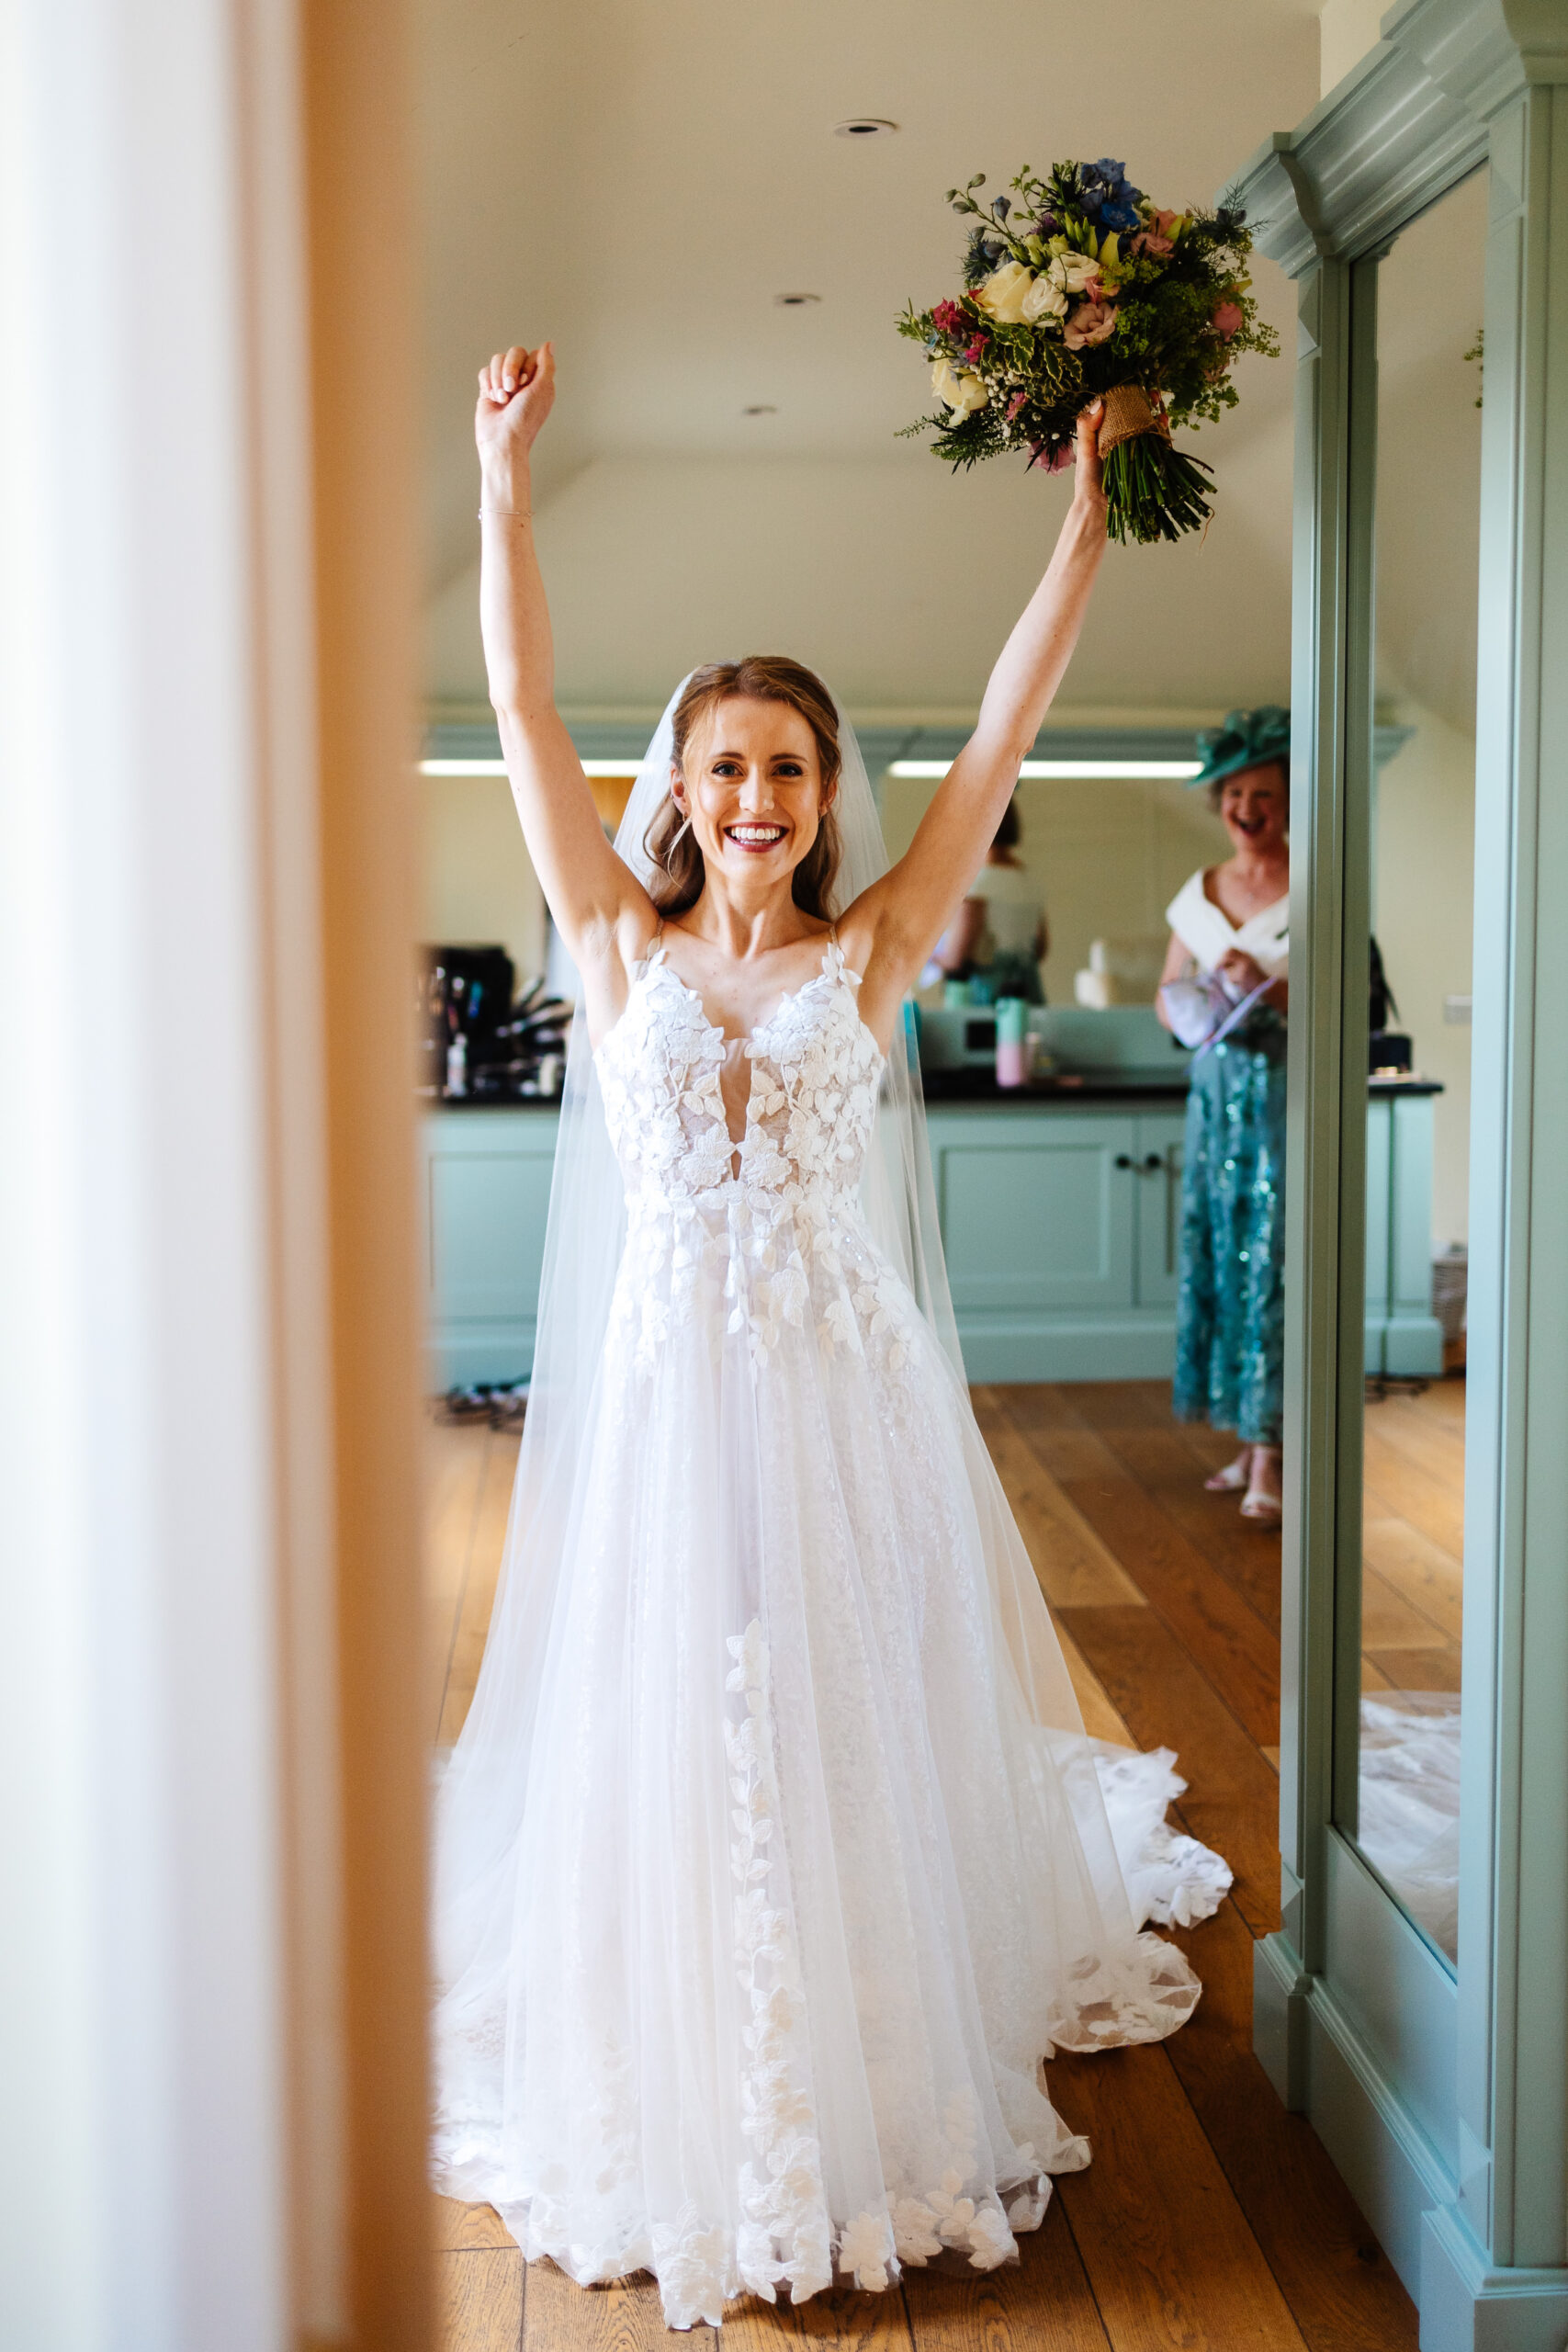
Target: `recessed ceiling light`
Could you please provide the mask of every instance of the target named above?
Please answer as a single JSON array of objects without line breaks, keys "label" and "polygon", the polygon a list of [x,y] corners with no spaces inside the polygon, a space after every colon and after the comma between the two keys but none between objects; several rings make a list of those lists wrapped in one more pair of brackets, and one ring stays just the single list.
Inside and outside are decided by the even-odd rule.
[{"label": "recessed ceiling light", "polygon": [[853,118],[835,125],[834,135],[844,138],[861,140],[888,136],[896,132],[898,126],[889,119],[872,118]]},{"label": "recessed ceiling light", "polygon": [[775,305],[784,307],[797,307],[819,303],[823,298],[815,292],[795,291],[777,294],[773,299]]},{"label": "recessed ceiling light", "polygon": [[744,416],[756,417],[776,414],[778,411],[775,404],[759,403],[745,406],[741,412]]}]

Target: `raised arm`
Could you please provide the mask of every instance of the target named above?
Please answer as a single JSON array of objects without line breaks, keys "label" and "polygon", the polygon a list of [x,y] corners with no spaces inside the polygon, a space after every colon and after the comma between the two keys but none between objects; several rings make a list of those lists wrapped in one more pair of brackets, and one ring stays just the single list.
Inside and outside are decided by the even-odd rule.
[{"label": "raised arm", "polygon": [[530,854],[554,919],[584,978],[592,1013],[611,1019],[619,1005],[615,967],[644,944],[657,920],[646,894],[607,842],[581,762],[554,703],[552,637],[544,587],[533,542],[530,451],[554,401],[554,352],[547,343],[535,353],[514,346],[480,371],[475,426],[481,469],[480,620],[490,688],[512,787]]},{"label": "raised arm", "polygon": [[983,861],[1018,779],[1019,771],[1060,684],[1077,639],[1105,545],[1105,506],[1098,447],[1100,406],[1097,402],[1078,423],[1075,493],[1048,568],[993,668],[975,731],[940,786],[906,854],[850,911],[841,929],[866,939],[867,999],[902,994],[948,926]]}]

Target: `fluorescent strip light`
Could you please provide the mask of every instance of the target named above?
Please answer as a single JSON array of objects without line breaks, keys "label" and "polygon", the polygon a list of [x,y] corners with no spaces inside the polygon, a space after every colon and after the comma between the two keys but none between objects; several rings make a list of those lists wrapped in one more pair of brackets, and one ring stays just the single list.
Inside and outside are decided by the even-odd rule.
[{"label": "fluorescent strip light", "polygon": [[[1201,763],[1195,761],[1118,760],[1049,760],[1023,762],[1019,771],[1021,779],[1033,780],[1106,779],[1190,779],[1201,774]],[[939,779],[948,775],[952,761],[895,761],[887,773],[901,778]]]},{"label": "fluorescent strip light", "polygon": [[[419,762],[420,774],[437,776],[504,776],[507,773],[505,763],[500,759],[467,758],[427,758]],[[641,763],[637,758],[587,759],[580,763],[588,777],[618,778],[635,776]]]}]

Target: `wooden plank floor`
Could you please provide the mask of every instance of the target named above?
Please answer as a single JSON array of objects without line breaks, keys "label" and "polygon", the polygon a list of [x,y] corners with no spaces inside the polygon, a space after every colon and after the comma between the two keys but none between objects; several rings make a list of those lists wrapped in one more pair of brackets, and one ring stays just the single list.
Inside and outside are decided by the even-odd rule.
[{"label": "wooden plank floor", "polygon": [[1395,1394],[1367,1403],[1364,1426],[1362,1662],[1365,1691],[1459,1691],[1461,1648],[1465,1387],[1462,1380],[1444,1380],[1414,1396]]},{"label": "wooden plank floor", "polygon": [[[1022,2263],[983,2276],[908,2274],[883,2297],[840,2290],[798,2309],[746,2303],[724,2326],[725,2352],[778,2352],[794,2338],[879,2352],[1415,2352],[1414,2308],[1305,2120],[1284,2112],[1250,2050],[1252,1941],[1277,1925],[1279,1538],[1241,1522],[1234,1498],[1207,1496],[1201,1481],[1231,1450],[1213,1432],[1174,1425],[1161,1383],[977,1388],[974,1403],[1062,1637],[1089,1728],[1115,1741],[1176,1748],[1190,1790],[1178,1810],[1190,1830],[1227,1855],[1237,1883],[1217,1917],[1177,1937],[1205,1983],[1194,2020],[1165,2044],[1049,2064],[1052,2099],[1095,2146],[1090,2170],[1060,2180],[1043,2231],[1021,2241]],[[1368,1680],[1411,1689],[1458,1638],[1458,1546],[1450,1482],[1463,1397],[1433,1389],[1434,1402],[1392,1397],[1368,1412],[1368,1561],[1388,1589],[1369,1624]],[[438,2200],[446,2352],[657,2352],[670,2343],[648,2278],[584,2291],[545,2263],[526,2267],[491,2209]],[[483,1429],[431,1429],[431,1723],[443,1745],[455,1737],[469,1702],[491,1604],[518,1440]]]}]

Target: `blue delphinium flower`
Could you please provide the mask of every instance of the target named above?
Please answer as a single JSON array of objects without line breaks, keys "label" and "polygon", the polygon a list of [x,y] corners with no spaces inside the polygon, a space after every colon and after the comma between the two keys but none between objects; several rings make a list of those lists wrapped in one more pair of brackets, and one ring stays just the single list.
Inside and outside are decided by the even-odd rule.
[{"label": "blue delphinium flower", "polygon": [[1078,164],[1079,198],[1085,214],[1105,231],[1123,231],[1136,227],[1140,216],[1137,209],[1144,194],[1127,181],[1122,162],[1104,157],[1092,164]]}]

